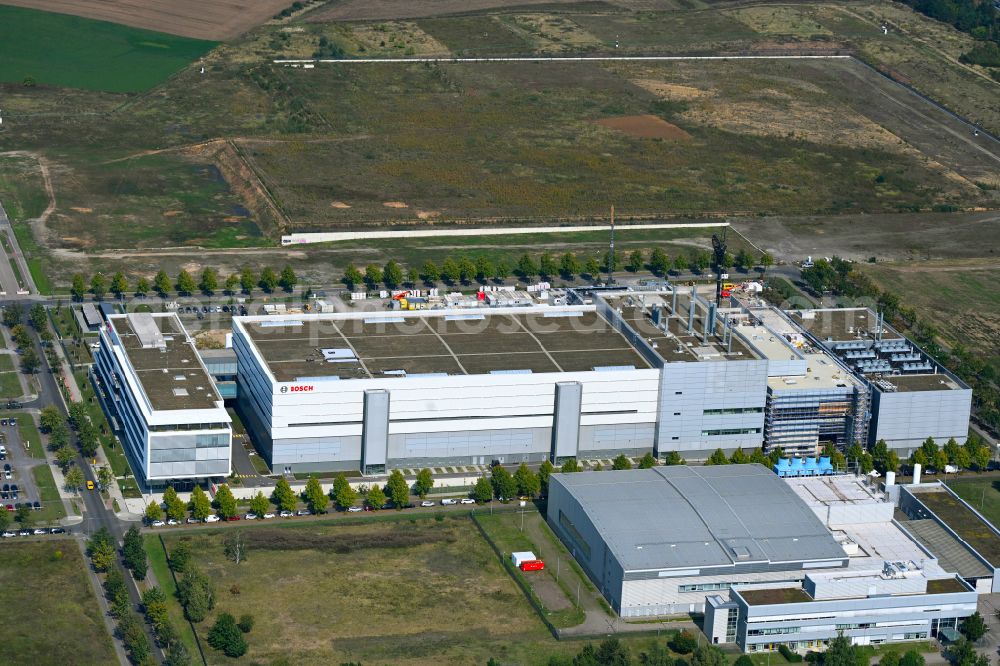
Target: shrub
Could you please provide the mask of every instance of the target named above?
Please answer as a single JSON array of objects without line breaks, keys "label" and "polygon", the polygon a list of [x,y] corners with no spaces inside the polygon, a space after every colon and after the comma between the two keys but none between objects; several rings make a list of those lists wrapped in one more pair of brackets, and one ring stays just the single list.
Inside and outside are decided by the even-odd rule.
[{"label": "shrub", "polygon": [[697,646],[697,642],[694,636],[689,631],[685,630],[678,633],[667,642],[671,650],[679,654],[690,654]]},{"label": "shrub", "polygon": [[244,633],[249,633],[253,629],[255,621],[251,614],[245,614],[240,617],[238,624],[239,629]]},{"label": "shrub", "polygon": [[794,663],[802,662],[804,657],[794,652],[784,644],[780,644],[778,649],[780,654],[789,662]]},{"label": "shrub", "polygon": [[248,646],[233,616],[228,613],[221,613],[209,633],[207,640],[210,646],[225,653],[228,657],[237,658],[246,653]]}]

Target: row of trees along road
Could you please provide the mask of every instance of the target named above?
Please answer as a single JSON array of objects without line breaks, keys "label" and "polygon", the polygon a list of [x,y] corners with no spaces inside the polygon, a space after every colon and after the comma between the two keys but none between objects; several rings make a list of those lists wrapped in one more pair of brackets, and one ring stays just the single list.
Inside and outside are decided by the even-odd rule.
[{"label": "row of trees along road", "polygon": [[[389,289],[405,286],[415,286],[422,282],[428,286],[443,282],[449,285],[477,282],[484,284],[490,281],[502,282],[514,275],[524,280],[561,278],[571,280],[578,276],[596,279],[612,264],[616,272],[622,269],[635,273],[645,270],[661,276],[673,271],[702,273],[711,267],[712,257],[708,251],[696,251],[690,254],[679,253],[673,259],[658,247],[647,253],[638,248],[625,255],[616,251],[613,260],[606,251],[603,257],[596,256],[582,257],[571,252],[556,255],[546,252],[536,257],[525,252],[513,265],[504,258],[494,261],[485,255],[455,258],[448,256],[440,266],[432,260],[427,260],[421,267],[411,266],[405,272],[400,264],[391,259],[384,266],[369,264],[362,268],[351,263],[345,268],[343,281],[351,290],[363,284],[371,290],[383,285]],[[727,254],[723,263],[726,269],[737,267],[747,272],[757,265],[761,268],[761,274],[774,263],[773,256],[765,254],[756,259],[743,249],[735,255]]]},{"label": "row of trees along road", "polygon": [[151,281],[143,276],[131,284],[123,272],[117,272],[109,279],[102,273],[95,273],[88,282],[83,274],[74,274],[71,283],[71,293],[74,299],[81,300],[89,293],[99,300],[109,293],[120,299],[130,294],[143,296],[155,293],[164,297],[175,292],[180,295],[191,295],[198,292],[211,296],[221,290],[229,296],[241,292],[247,294],[258,288],[269,294],[280,288],[290,293],[298,283],[298,279],[292,267],[287,265],[278,273],[269,267],[263,268],[259,274],[248,267],[223,279],[215,268],[204,268],[197,281],[187,270],[181,270],[173,280],[165,271],[159,271]]}]

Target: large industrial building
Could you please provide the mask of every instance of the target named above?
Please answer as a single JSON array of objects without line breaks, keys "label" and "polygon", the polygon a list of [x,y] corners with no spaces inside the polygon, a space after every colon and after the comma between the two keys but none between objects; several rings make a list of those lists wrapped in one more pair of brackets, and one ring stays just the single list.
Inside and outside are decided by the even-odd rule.
[{"label": "large industrial building", "polygon": [[[688,460],[704,460],[712,451],[779,447],[788,455],[814,455],[825,442],[840,446],[883,439],[906,455],[928,436],[964,441],[971,405],[970,389],[885,325],[861,325],[876,318],[867,310],[778,311],[745,294],[717,303],[703,291],[660,284],[632,289],[527,293],[510,297],[429,300],[418,310],[361,308],[345,313],[286,313],[233,317],[231,351],[205,351],[203,362],[224,399],[234,399],[255,444],[274,472],[357,470],[374,475],[393,467],[454,466],[609,458],[675,451]],[[169,356],[143,359],[153,371],[144,390],[172,391]],[[110,359],[117,342],[102,333],[102,352]],[[177,318],[171,318],[179,340],[184,335]]]},{"label": "large industrial building", "polygon": [[157,486],[180,480],[193,481],[211,480],[227,476],[231,473],[231,421],[223,402],[192,341],[175,314],[134,313],[126,315],[110,315],[99,331],[101,345],[95,355],[94,380],[109,420],[122,441],[136,475],[151,485]]},{"label": "large industrial building", "polygon": [[793,649],[820,649],[840,631],[858,645],[921,639],[957,629],[961,619],[975,612],[977,595],[974,585],[947,568],[894,518],[895,504],[886,494],[851,475],[781,478],[760,465],[731,465],[563,474],[551,477],[547,521],[618,613],[633,618],[705,611],[705,632],[715,643],[734,643],[749,652],[775,650],[781,643]]}]

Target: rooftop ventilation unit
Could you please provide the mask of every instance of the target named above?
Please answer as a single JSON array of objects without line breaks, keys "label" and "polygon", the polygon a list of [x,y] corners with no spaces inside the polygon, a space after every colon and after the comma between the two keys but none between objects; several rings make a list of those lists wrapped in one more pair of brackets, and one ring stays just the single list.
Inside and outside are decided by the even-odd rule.
[{"label": "rooftop ventilation unit", "polygon": [[165,348],[165,343],[164,336],[158,327],[154,318],[151,313],[129,313],[127,317],[132,328],[139,340],[142,348],[146,349],[155,348]]}]

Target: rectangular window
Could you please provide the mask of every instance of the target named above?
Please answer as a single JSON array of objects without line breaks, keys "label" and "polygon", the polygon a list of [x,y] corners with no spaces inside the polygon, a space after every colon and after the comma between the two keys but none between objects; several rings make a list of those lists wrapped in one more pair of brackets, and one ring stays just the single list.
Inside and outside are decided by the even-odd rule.
[{"label": "rectangular window", "polygon": [[736,414],[759,413],[763,413],[763,407],[746,407],[744,408],[733,408],[707,409],[703,410],[703,414],[708,415],[721,415]]},{"label": "rectangular window", "polygon": [[747,428],[743,429],[726,429],[702,430],[702,436],[722,436],[731,435],[754,434],[759,434],[762,430],[759,428]]}]

